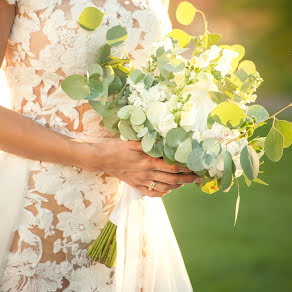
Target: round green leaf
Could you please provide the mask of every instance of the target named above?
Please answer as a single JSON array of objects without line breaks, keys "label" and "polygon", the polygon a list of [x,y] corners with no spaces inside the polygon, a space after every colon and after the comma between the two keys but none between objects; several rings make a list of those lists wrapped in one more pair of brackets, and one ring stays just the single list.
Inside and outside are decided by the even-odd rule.
[{"label": "round green leaf", "polygon": [[119,132],[118,127],[119,119],[116,114],[114,114],[108,117],[103,117],[103,119],[102,121],[104,125],[109,131],[113,133],[117,133]]},{"label": "round green leaf", "polygon": [[252,74],[256,73],[256,68],[255,64],[251,61],[249,60],[245,60],[241,62],[238,67],[238,70],[242,70],[246,72],[248,74]]},{"label": "round green leaf", "polygon": [[108,30],[107,34],[106,35],[107,43],[112,47],[118,46],[127,40],[128,36],[126,29],[120,25],[117,25]]},{"label": "round green leaf", "polygon": [[178,72],[182,71],[185,67],[185,63],[184,62],[180,60],[175,58],[171,58],[169,61],[169,63],[164,64],[163,67],[165,70],[172,72]]},{"label": "round green leaf", "polygon": [[64,79],[64,80],[61,85],[62,90],[70,97],[73,99],[77,100],[86,99],[89,94],[89,89],[87,79],[86,77],[79,75],[71,75]]},{"label": "round green leaf", "polygon": [[111,47],[107,44],[103,45],[98,51],[97,58],[97,63],[100,64],[101,64],[107,61],[110,56],[111,52]]},{"label": "round green leaf", "polygon": [[221,39],[222,35],[214,33],[208,33],[208,42],[207,46],[210,47],[217,44],[220,39]]},{"label": "round green leaf", "polygon": [[289,147],[292,143],[292,123],[288,121],[282,120],[276,120],[275,123],[275,128],[279,131],[280,131],[283,136],[284,140],[284,142],[283,147],[285,148]]},{"label": "round green leaf", "polygon": [[193,21],[196,13],[196,9],[190,2],[184,1],[178,5],[178,7],[176,11],[176,15],[177,21],[181,24],[186,25],[190,25]]},{"label": "round green leaf", "polygon": [[146,153],[151,151],[155,143],[156,138],[157,134],[157,132],[152,132],[147,134],[143,137],[141,142],[141,146],[144,152]]},{"label": "round green leaf", "polygon": [[154,146],[150,152],[147,152],[148,155],[154,157],[154,158],[158,158],[163,156],[163,145],[162,141],[156,141],[156,144],[155,142]]},{"label": "round green leaf", "polygon": [[103,20],[104,16],[104,13],[98,9],[94,7],[86,7],[82,12],[79,17],[79,23],[82,28],[88,31],[93,31],[97,29],[101,24]]},{"label": "round green leaf", "polygon": [[229,102],[222,102],[213,109],[211,113],[211,118],[216,122],[232,129],[235,128],[239,128],[246,118],[245,112],[237,105],[235,103]]},{"label": "round green leaf", "polygon": [[97,78],[103,75],[103,71],[102,67],[98,64],[93,64],[89,66],[88,73],[91,78],[92,77]]},{"label": "round green leaf", "polygon": [[281,158],[283,154],[284,139],[283,136],[280,131],[273,127],[269,132],[265,140],[264,146],[264,150],[269,159],[274,162],[278,162]]},{"label": "round green leaf", "polygon": [[167,157],[171,160],[173,161],[175,160],[174,156],[176,151],[176,148],[174,148],[167,145],[169,144],[165,144],[164,147],[164,152]]},{"label": "round green leaf", "polygon": [[257,118],[256,119],[256,124],[257,124],[265,120],[269,117],[269,113],[267,111],[263,106],[259,105],[251,105],[253,106],[249,106],[247,111],[247,115],[252,118],[253,117]]},{"label": "round green leaf", "polygon": [[215,159],[214,155],[206,153],[205,151],[202,157],[202,163],[205,169],[210,169],[213,165],[215,163],[216,157]]},{"label": "round green leaf", "polygon": [[174,128],[168,131],[166,137],[166,143],[171,147],[177,148],[180,143],[181,143],[188,138],[187,132],[183,129],[179,127],[178,128]]},{"label": "round green leaf", "polygon": [[175,29],[169,33],[168,36],[172,37],[174,40],[178,41],[178,45],[182,48],[186,47],[190,42],[192,38],[192,37],[185,32],[179,29]]},{"label": "round green leaf", "polygon": [[113,66],[107,66],[103,68],[103,79],[107,79],[108,83],[109,83],[113,82],[115,77],[115,73],[112,67]]},{"label": "round green leaf", "polygon": [[141,71],[137,69],[135,69],[131,71],[130,75],[130,79],[136,84],[143,80],[145,78],[145,74]]},{"label": "round green leaf", "polygon": [[134,106],[132,105],[127,105],[123,107],[118,111],[118,117],[121,119],[125,120],[129,119],[134,109]]},{"label": "round green leaf", "polygon": [[102,104],[105,104],[106,99],[108,95],[108,84],[107,80],[103,80],[101,81],[94,79],[89,79],[89,83],[88,83],[90,91],[90,95],[86,98],[89,99],[93,99],[99,97],[101,97]]},{"label": "round green leaf", "polygon": [[138,132],[137,137],[140,138],[144,137],[148,132],[148,128],[146,127],[144,127]]},{"label": "round green leaf", "polygon": [[140,140],[137,136],[137,134],[133,129],[128,121],[124,120],[120,120],[118,127],[122,136],[127,139],[130,140]]},{"label": "round green leaf", "polygon": [[130,120],[131,124],[134,125],[140,125],[144,123],[146,119],[146,116],[144,112],[141,108],[134,108],[134,109],[131,115]]},{"label": "round green leaf", "polygon": [[192,143],[190,139],[188,138],[183,142],[179,144],[174,157],[177,161],[182,163],[186,163],[189,155],[192,151]]},{"label": "round green leaf", "polygon": [[227,151],[226,151],[224,155],[224,168],[222,180],[222,191],[226,191],[229,190],[230,186],[232,185],[233,177],[233,163],[231,154]]},{"label": "round green leaf", "polygon": [[154,76],[150,74],[147,74],[145,77],[144,82],[146,91],[147,90],[149,90],[153,84],[154,80]]},{"label": "round green leaf", "polygon": [[193,150],[192,151],[189,155],[187,162],[187,165],[189,169],[195,172],[202,171],[205,169],[202,163],[202,159],[204,152],[204,150],[203,149],[198,147]]},{"label": "round green leaf", "polygon": [[245,174],[250,181],[253,181],[257,176],[259,172],[259,158],[255,150],[250,146],[245,146],[242,151],[240,157],[240,162],[243,170]]},{"label": "round green leaf", "polygon": [[90,100],[89,103],[96,112],[100,114],[100,115],[104,117],[108,117],[112,116],[115,112],[115,110],[116,109],[112,108],[109,109],[102,105],[100,101],[98,101]]},{"label": "round green leaf", "polygon": [[221,152],[222,149],[220,144],[218,140],[214,138],[209,138],[211,139],[206,139],[202,144],[203,149],[205,150],[207,154],[211,154],[212,155],[216,158]]}]

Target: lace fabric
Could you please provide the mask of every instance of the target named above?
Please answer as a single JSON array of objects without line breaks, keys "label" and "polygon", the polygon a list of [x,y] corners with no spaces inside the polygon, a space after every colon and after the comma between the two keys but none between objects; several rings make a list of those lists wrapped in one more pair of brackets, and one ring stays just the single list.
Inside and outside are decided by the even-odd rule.
[{"label": "lace fabric", "polygon": [[[12,108],[17,111],[54,130],[73,137],[91,139],[95,137],[110,137],[109,133],[99,126],[100,117],[85,102],[72,100],[60,89],[60,82],[69,74],[84,74],[89,65],[95,61],[98,48],[105,42],[105,31],[119,22],[127,28],[129,37],[125,45],[135,65],[139,66],[146,58],[153,43],[160,40],[170,29],[170,22],[161,2],[156,0],[93,0],[6,0],[9,4],[16,5],[16,16],[7,47],[5,72],[11,96]],[[112,291],[114,269],[109,269],[102,265],[89,260],[86,255],[86,248],[99,234],[119,198],[117,194],[119,181],[101,172],[93,173],[71,167],[37,161],[30,164],[24,201],[24,207],[4,270],[0,286],[0,291]],[[83,9],[89,6],[95,6],[106,12],[103,24],[96,32],[87,32],[78,27],[78,18]],[[1,196],[5,195],[6,190],[1,187]]]}]

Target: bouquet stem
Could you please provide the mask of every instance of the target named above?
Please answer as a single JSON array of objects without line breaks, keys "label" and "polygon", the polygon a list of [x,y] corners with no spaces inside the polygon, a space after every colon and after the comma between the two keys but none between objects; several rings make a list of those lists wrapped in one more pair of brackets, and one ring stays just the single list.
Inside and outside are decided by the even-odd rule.
[{"label": "bouquet stem", "polygon": [[110,221],[108,221],[105,226],[101,233],[95,241],[89,246],[87,254],[92,260],[97,261],[105,265],[110,268],[114,267],[117,252],[116,237],[116,232],[117,226],[113,223]]}]

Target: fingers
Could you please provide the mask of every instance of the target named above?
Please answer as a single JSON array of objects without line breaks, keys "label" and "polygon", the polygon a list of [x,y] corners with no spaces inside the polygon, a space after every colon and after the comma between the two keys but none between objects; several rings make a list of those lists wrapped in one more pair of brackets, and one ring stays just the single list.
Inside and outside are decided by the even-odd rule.
[{"label": "fingers", "polygon": [[155,170],[163,172],[174,173],[191,173],[193,172],[186,167],[182,167],[176,164],[170,165],[167,163],[162,159],[157,159],[153,158],[151,162],[152,169]]},{"label": "fingers", "polygon": [[179,185],[196,182],[200,182],[202,180],[201,179],[198,175],[194,174],[184,173],[177,174],[164,172],[158,171],[150,171],[152,172],[147,172],[147,173],[149,177],[145,177],[148,179],[167,184],[172,185]]}]

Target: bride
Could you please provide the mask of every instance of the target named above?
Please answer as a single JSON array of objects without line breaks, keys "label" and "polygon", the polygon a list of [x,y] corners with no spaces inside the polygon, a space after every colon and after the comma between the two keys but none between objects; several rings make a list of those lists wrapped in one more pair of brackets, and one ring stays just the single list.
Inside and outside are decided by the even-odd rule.
[{"label": "bride", "polygon": [[[0,65],[5,57],[4,69],[11,97],[12,111],[0,106],[0,148],[3,152],[0,157],[0,231],[0,255],[3,259],[0,277],[0,291],[114,291],[114,270],[87,259],[86,249],[99,234],[119,198],[117,192],[120,181],[124,181],[147,196],[160,197],[183,184],[199,179],[187,169],[166,164],[163,160],[152,158],[142,152],[139,143],[127,142],[114,138],[99,125],[100,117],[85,102],[71,100],[60,88],[60,84],[65,77],[71,74],[84,74],[88,66],[94,62],[98,48],[105,42],[105,32],[119,21],[128,30],[129,36],[126,46],[136,66],[144,61],[153,43],[160,40],[170,29],[170,22],[163,1],[155,0],[0,0]],[[86,6],[97,6],[106,13],[104,24],[97,32],[87,33],[78,26],[78,17]],[[4,236],[6,228],[11,231],[17,221],[16,230],[11,238]],[[148,188],[155,181],[155,189]],[[138,291],[147,291],[141,286]],[[16,213],[20,214],[16,221]]]}]

